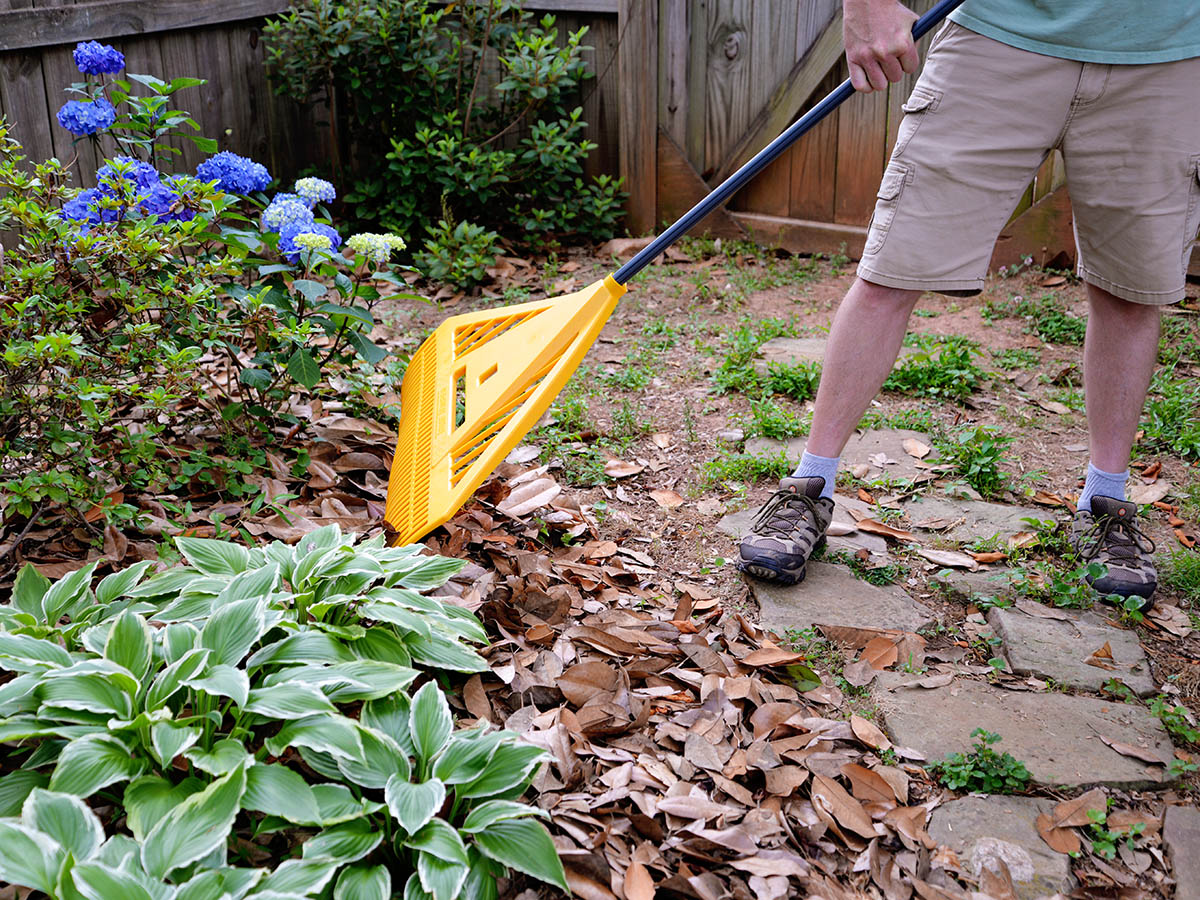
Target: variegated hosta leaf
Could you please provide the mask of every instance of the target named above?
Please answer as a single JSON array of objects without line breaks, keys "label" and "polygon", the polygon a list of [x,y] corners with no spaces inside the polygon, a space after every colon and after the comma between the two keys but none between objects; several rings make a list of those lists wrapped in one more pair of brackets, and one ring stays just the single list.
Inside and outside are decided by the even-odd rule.
[{"label": "variegated hosta leaf", "polygon": [[162,879],[170,872],[206,856],[215,849],[226,844],[246,786],[245,766],[240,765],[231,772],[214,781],[202,791],[192,795],[170,810],[149,832],[141,848],[141,861],[144,869],[151,877]]},{"label": "variegated hosta leaf", "polygon": [[132,749],[117,737],[110,735],[93,734],[78,738],[68,743],[59,756],[48,786],[51,790],[86,798],[106,786],[137,777],[145,770],[147,762],[132,755]]},{"label": "variegated hosta leaf", "polygon": [[435,682],[429,680],[413,696],[410,715],[410,733],[417,756],[423,760],[429,760],[443,747],[450,735],[453,725],[451,713],[445,697]]},{"label": "variegated hosta leaf", "polygon": [[434,779],[418,784],[413,784],[394,774],[386,783],[385,798],[391,815],[409,835],[413,835],[422,829],[437,813],[445,801],[446,793],[445,785],[439,780]]},{"label": "variegated hosta leaf", "polygon": [[498,862],[545,882],[556,886],[565,891],[569,891],[563,868],[553,841],[543,825],[533,819],[521,818],[499,821],[474,836],[475,846],[482,852]]},{"label": "variegated hosta leaf", "polygon": [[296,824],[309,825],[319,823],[322,817],[313,790],[300,775],[281,764],[256,763],[247,770],[247,788],[242,800],[243,808],[282,818]]},{"label": "variegated hosta leaf", "polygon": [[180,536],[175,538],[176,546],[191,566],[207,575],[236,575],[250,567],[257,555],[261,560],[261,554],[257,554],[239,545],[224,541],[210,539]]},{"label": "variegated hosta leaf", "polygon": [[368,854],[378,846],[383,837],[382,832],[371,823],[363,818],[327,828],[307,840],[303,846],[303,859],[310,861],[330,861],[342,864],[355,862]]},{"label": "variegated hosta leaf", "polygon": [[382,865],[370,866],[356,865],[344,868],[340,873],[334,889],[334,900],[389,900],[392,896],[392,884],[391,877],[386,867]]},{"label": "variegated hosta leaf", "polygon": [[11,820],[0,820],[0,882],[39,890],[49,895],[53,894],[58,871],[67,853],[53,838],[25,824]]},{"label": "variegated hosta leaf", "polygon": [[190,777],[175,785],[166,779],[156,775],[148,775],[132,781],[125,788],[123,799],[127,826],[138,841],[143,841],[151,829],[172,809],[188,797],[204,788],[204,783],[198,778]]}]

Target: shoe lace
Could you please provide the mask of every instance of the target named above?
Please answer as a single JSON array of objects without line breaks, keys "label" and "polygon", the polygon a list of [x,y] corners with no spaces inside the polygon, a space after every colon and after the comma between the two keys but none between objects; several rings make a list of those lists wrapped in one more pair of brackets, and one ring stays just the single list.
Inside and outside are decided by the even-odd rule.
[{"label": "shoe lace", "polygon": [[1096,518],[1092,526],[1084,533],[1080,542],[1080,557],[1085,560],[1094,559],[1103,549],[1107,549],[1114,561],[1120,563],[1139,563],[1138,548],[1148,554],[1154,553],[1156,545],[1152,539],[1142,532],[1134,521],[1119,519],[1115,516],[1106,515]]},{"label": "shoe lace", "polygon": [[817,518],[817,507],[815,499],[788,489],[779,489],[764,505],[754,523],[753,530],[756,534],[774,534],[785,537],[797,527],[803,524],[808,513]]}]

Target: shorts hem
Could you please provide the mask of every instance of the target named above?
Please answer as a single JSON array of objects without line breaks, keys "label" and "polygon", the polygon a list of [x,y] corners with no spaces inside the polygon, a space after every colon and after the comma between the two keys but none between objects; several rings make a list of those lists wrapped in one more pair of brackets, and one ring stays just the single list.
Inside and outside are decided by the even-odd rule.
[{"label": "shorts hem", "polygon": [[870,268],[861,262],[857,268],[857,275],[866,281],[888,287],[903,289],[938,292],[953,291],[969,291],[975,293],[981,292],[985,283],[984,278],[966,279],[923,279],[889,275]]},{"label": "shorts hem", "polygon": [[1136,290],[1114,282],[1090,270],[1080,263],[1077,267],[1077,274],[1081,279],[1114,295],[1123,300],[1144,305],[1163,306],[1180,302],[1186,295],[1186,287],[1182,283],[1178,289],[1156,292]]}]

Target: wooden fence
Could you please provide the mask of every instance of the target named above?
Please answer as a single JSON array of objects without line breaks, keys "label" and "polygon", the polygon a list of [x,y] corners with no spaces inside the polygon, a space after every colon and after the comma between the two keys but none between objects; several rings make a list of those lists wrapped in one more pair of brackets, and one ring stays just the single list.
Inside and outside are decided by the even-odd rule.
[{"label": "wooden fence", "polygon": [[[596,76],[582,89],[586,136],[599,146],[587,163],[589,174],[619,172],[626,180],[629,231],[644,234],[677,217],[845,77],[839,0],[526,0],[526,8],[556,14],[561,42],[567,31],[588,25],[586,58]],[[76,40],[109,40],[126,54],[130,71],[170,77],[187,74],[208,78],[208,84],[179,93],[179,101],[222,146],[266,163],[272,173],[286,179],[308,165],[329,169],[330,149],[327,107],[319,101],[304,108],[273,95],[266,78],[261,30],[263,19],[288,7],[287,0],[0,0],[0,108],[33,158],[80,155],[75,171],[85,185],[95,170],[96,151],[88,140],[77,143],[53,120],[66,86],[79,78],[69,53]],[[860,253],[879,183],[914,75],[882,92],[853,98],[782,156],[703,226],[717,234],[748,236],[799,251]],[[1031,253],[1038,261],[1064,261],[1075,254],[1061,158],[1055,153],[1042,167],[997,246],[996,265]],[[188,143],[180,165],[193,168],[201,155]],[[908,0],[916,11],[928,10],[934,0]],[[1200,254],[1193,256],[1193,272],[1200,275]]]}]

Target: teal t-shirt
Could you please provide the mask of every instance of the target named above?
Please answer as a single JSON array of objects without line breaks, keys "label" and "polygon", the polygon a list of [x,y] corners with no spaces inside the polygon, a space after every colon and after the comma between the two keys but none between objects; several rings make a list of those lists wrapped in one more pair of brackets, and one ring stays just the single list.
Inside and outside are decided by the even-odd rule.
[{"label": "teal t-shirt", "polygon": [[1195,0],[968,0],[949,17],[966,28],[1009,45],[1041,54],[1085,62],[1121,64],[1142,64],[1172,61],[1200,56],[1200,3]]}]

